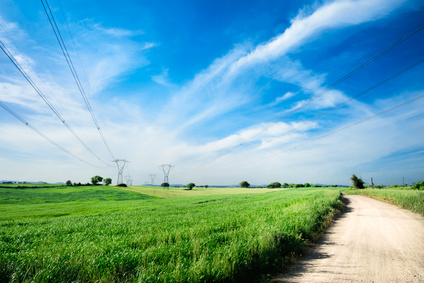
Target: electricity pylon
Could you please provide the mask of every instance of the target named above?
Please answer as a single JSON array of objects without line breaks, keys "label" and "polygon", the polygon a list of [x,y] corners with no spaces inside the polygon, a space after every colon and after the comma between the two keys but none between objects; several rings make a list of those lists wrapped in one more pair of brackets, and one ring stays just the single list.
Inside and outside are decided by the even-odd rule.
[{"label": "electricity pylon", "polygon": [[149,175],[151,179],[151,185],[154,185],[154,180],[156,176],[156,174],[149,174]]},{"label": "electricity pylon", "polygon": [[170,170],[175,166],[173,166],[169,164],[163,164],[158,167],[162,167],[162,169],[164,176],[164,183],[168,183],[169,185],[168,175],[169,177]]},{"label": "electricity pylon", "polygon": [[130,175],[126,175],[125,177],[126,179],[126,183],[128,186],[132,186],[132,181],[134,180],[132,180]]},{"label": "electricity pylon", "polygon": [[123,183],[123,171],[125,166],[128,161],[124,159],[116,159],[112,161],[117,163],[116,164],[118,172],[117,184]]}]

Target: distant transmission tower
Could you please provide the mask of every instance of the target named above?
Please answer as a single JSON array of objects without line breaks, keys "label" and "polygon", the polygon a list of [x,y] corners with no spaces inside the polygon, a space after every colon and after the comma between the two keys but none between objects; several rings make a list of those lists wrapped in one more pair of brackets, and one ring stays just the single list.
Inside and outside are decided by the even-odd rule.
[{"label": "distant transmission tower", "polygon": [[118,173],[117,184],[123,183],[123,171],[125,166],[128,161],[124,159],[116,159],[112,161],[115,162],[116,162]]},{"label": "distant transmission tower", "polygon": [[132,180],[130,175],[126,175],[125,177],[126,179],[126,183],[128,186],[132,186],[132,181],[134,180]]},{"label": "distant transmission tower", "polygon": [[175,166],[173,166],[169,164],[163,164],[158,167],[162,167],[162,169],[164,176],[164,183],[168,183],[169,185],[168,175],[169,177],[170,170]]},{"label": "distant transmission tower", "polygon": [[154,180],[156,176],[156,174],[149,174],[149,175],[151,179],[151,185],[155,186],[154,185]]}]

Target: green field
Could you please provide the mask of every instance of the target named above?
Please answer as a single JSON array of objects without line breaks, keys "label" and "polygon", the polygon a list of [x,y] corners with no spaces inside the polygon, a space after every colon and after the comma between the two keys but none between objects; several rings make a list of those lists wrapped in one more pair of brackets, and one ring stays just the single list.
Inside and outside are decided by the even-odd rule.
[{"label": "green field", "polygon": [[[301,254],[310,242],[316,240],[322,230],[328,223],[335,211],[341,207],[339,190],[321,188],[280,190],[227,188],[223,189],[212,188],[188,190],[174,188],[169,190],[147,187],[121,188],[97,186],[93,187],[70,187],[31,189],[0,188],[0,282],[29,282],[86,281],[114,282],[118,281],[159,282],[251,281],[266,277],[270,273],[281,271],[291,259]],[[172,191],[179,195],[171,198]]]},{"label": "green field", "polygon": [[366,188],[368,189],[354,189],[344,190],[348,194],[358,194],[373,198],[382,201],[387,202],[420,214],[424,216],[424,190],[415,190],[410,187],[401,187],[393,188],[389,188],[375,189]]}]

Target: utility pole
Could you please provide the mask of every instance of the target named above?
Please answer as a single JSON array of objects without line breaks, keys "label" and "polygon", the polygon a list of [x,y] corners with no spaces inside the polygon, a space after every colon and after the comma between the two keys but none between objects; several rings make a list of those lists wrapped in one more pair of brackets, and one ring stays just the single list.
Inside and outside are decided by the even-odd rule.
[{"label": "utility pole", "polygon": [[403,187],[405,187],[405,181],[403,176]]},{"label": "utility pole", "polygon": [[174,166],[173,166],[170,164],[163,164],[158,167],[162,167],[162,169],[164,176],[164,183],[168,183],[169,185],[169,180],[168,178],[170,171]]},{"label": "utility pole", "polygon": [[128,161],[124,159],[116,159],[112,161],[117,163],[116,164],[118,172],[117,184],[123,183],[123,171],[125,166]]},{"label": "utility pole", "polygon": [[373,178],[371,176],[371,184],[373,190],[374,188]]},{"label": "utility pole", "polygon": [[151,185],[154,186],[154,180],[156,176],[156,174],[149,174],[149,175],[151,179]]}]

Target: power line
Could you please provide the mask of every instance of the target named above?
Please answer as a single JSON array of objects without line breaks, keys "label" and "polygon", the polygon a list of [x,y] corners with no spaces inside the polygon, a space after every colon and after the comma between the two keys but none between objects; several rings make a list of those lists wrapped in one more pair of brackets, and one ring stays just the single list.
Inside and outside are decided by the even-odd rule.
[{"label": "power line", "polygon": [[358,66],[323,90],[317,94],[313,96],[297,107],[292,110],[288,113],[279,119],[284,119],[297,112],[302,108],[323,95],[336,86],[352,76],[356,73],[363,69],[394,48],[408,39],[415,34],[424,29],[424,23],[423,23],[417,27],[404,36],[393,43],[376,54]]},{"label": "power line", "polygon": [[[330,112],[335,110],[347,104],[354,99],[367,93],[388,82],[394,79],[416,67],[424,63],[424,58],[407,67],[393,75],[377,83],[365,90],[337,105],[321,114],[309,119],[304,122],[308,123],[329,113]],[[334,131],[334,133],[371,119],[377,116],[393,110],[404,105],[419,99],[422,97],[417,98],[399,105],[384,111],[380,113],[365,119]],[[328,134],[324,135],[320,137],[304,143],[300,145],[284,151],[275,154],[271,154],[265,157],[261,158],[253,163],[264,160],[287,151],[291,150],[309,143],[316,140],[320,139],[333,134],[333,131]],[[279,136],[280,137],[284,136],[296,130],[295,128],[294,128]],[[246,154],[251,152],[257,149],[252,149],[244,153]]]},{"label": "power line", "polygon": [[[336,86],[352,76],[366,67],[388,52],[408,39],[423,29],[424,29],[424,22],[411,31],[376,54],[355,68],[323,90],[317,94],[313,96],[297,107],[292,109],[289,113],[277,119],[280,120],[286,118],[297,112],[304,107],[324,94],[332,89]],[[268,129],[271,125],[267,125],[263,130],[244,142],[241,143],[228,150],[224,153],[216,157],[212,160],[194,169],[196,170],[202,167],[215,161],[223,156],[228,154],[244,144],[249,142],[249,140],[252,140]],[[362,95],[381,85],[407,71],[413,68],[422,63],[422,59],[416,63],[398,73],[375,85],[369,89],[359,94],[355,97]],[[259,90],[262,91],[274,78],[273,78],[264,86]],[[319,116],[321,116],[335,109],[331,109]],[[349,101],[354,98],[349,98],[345,104]],[[278,122],[272,122],[272,124],[276,124]],[[316,119],[317,117],[312,118]]]},{"label": "power line", "polygon": [[91,150],[82,140],[70,126],[59,113],[42,92],[30,77],[25,71],[19,63],[14,57],[13,55],[7,48],[4,44],[0,39],[0,47],[9,59],[20,72],[32,87],[48,106],[57,117],[68,129],[81,144],[94,156],[101,162],[105,164],[106,166],[110,166],[106,163]]},{"label": "power line", "polygon": [[[47,0],[43,0],[46,2],[45,3],[41,0],[44,10],[47,16],[56,38],[59,44],[73,77],[76,83],[80,93],[91,116],[94,123],[108,151],[114,160],[115,158],[102,132],[99,124],[96,118],[93,110],[90,104],[87,96],[75,68],[64,41],[53,14],[51,10]],[[68,30],[70,34],[70,32],[68,26]]]},{"label": "power line", "polygon": [[36,128],[28,123],[27,121],[18,114],[8,107],[2,102],[0,100],[0,106],[21,122],[27,126],[42,137],[63,151],[75,158],[93,167],[102,168],[100,167],[92,164],[80,158],[64,148],[49,138]]}]

